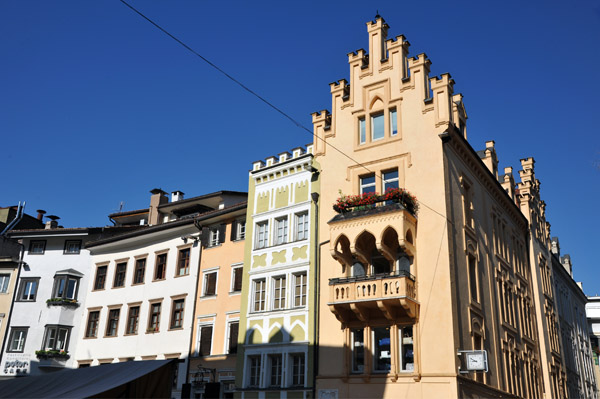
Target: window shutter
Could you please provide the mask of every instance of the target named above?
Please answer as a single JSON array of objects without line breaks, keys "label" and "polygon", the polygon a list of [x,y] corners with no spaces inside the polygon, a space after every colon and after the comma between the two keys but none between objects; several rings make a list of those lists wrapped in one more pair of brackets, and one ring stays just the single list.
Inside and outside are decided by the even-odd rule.
[{"label": "window shutter", "polygon": [[201,234],[201,245],[204,247],[208,247],[209,243],[210,235],[210,231],[208,227],[202,227]]},{"label": "window shutter", "polygon": [[219,227],[219,243],[223,243],[227,240],[225,240],[226,228],[226,224],[221,224]]},{"label": "window shutter", "polygon": [[232,222],[231,227],[230,241],[235,241],[238,237],[237,238],[237,233],[239,221],[236,220]]}]

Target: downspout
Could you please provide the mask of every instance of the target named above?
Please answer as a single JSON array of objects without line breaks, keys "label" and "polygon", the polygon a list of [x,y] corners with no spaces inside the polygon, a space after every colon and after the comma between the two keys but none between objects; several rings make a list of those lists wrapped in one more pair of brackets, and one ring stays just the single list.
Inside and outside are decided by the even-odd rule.
[{"label": "downspout", "polygon": [[[319,347],[318,338],[319,310],[320,300],[319,302],[320,294],[320,272],[319,257],[321,245],[315,245],[314,263],[315,283],[315,306],[313,310],[313,377],[313,398],[317,398],[316,382],[318,371],[318,351]],[[315,229],[314,233],[315,235],[313,243],[319,243],[319,205],[318,206],[319,193],[313,192],[311,196],[315,206]]]},{"label": "downspout", "polygon": [[24,263],[23,261],[24,253],[24,245],[20,243],[19,244],[21,247],[17,269],[17,274],[14,288],[10,308],[9,313],[6,321],[6,325],[5,332],[0,353],[3,356],[5,353],[5,345],[7,340],[9,336],[8,332],[8,328],[10,325],[11,318],[19,286],[19,280],[22,267]]},{"label": "downspout", "polygon": [[25,200],[21,206],[21,202],[19,202],[16,216],[15,217],[5,228],[0,234],[0,236],[5,236],[15,225],[19,223],[23,216],[24,208],[26,203]]}]

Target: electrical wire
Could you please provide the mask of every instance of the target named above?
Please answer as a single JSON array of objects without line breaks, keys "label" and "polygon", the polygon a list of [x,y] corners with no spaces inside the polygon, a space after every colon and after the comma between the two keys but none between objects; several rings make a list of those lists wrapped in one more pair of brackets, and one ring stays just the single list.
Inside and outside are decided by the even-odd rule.
[{"label": "electrical wire", "polygon": [[[325,140],[324,138],[317,136],[314,132],[303,125],[295,119],[260,95],[229,74],[221,68],[197,52],[189,46],[128,3],[124,0],[119,0],[121,2],[141,17],[165,34],[187,50],[199,58],[245,90],[286,118],[299,128],[309,133],[314,138],[322,141],[327,146],[335,150],[350,160],[370,173],[376,174],[383,180],[382,175],[376,173],[363,164]],[[419,204],[424,206],[448,221],[452,223],[447,217],[419,200]]]}]

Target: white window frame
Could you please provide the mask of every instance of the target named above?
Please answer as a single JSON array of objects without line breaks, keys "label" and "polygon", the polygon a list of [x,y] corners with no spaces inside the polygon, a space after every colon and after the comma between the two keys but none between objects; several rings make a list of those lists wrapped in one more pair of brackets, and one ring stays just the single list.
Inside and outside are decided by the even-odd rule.
[{"label": "white window frame", "polygon": [[[286,302],[287,296],[287,286],[288,282],[287,275],[283,274],[284,275],[276,275],[271,278],[271,287],[272,285],[271,292],[271,310],[282,310],[286,309],[287,301]],[[280,292],[278,296],[276,293],[277,287],[276,281],[283,279],[283,285],[278,288]],[[278,306],[275,305],[275,302],[278,298],[280,305]]]},{"label": "white window frame", "polygon": [[[251,312],[262,312],[267,310],[267,280],[264,278],[260,278],[252,280],[252,303]],[[262,290],[259,292],[262,292],[264,296],[262,300],[262,309],[256,310],[257,294],[257,283],[262,283]]]},{"label": "white window frame", "polygon": [[[366,188],[373,188],[373,192],[377,192],[376,185],[376,179],[375,174],[367,174],[369,175],[360,176],[359,179],[360,190],[360,194],[364,193]],[[371,177],[373,177],[373,182],[371,183],[363,183],[363,179],[364,180]]]},{"label": "white window frame", "polygon": [[[209,356],[213,355],[214,351],[213,349],[214,345],[214,335],[215,331],[214,324],[214,320],[207,322],[198,322],[195,356]],[[202,334],[202,327],[212,327],[211,333],[211,337],[209,354],[200,355],[201,342]]]},{"label": "white window frame", "polygon": [[4,294],[7,293],[10,285],[10,279],[11,275],[8,273],[3,273],[1,274],[0,275],[0,293]]},{"label": "white window frame", "polygon": [[304,240],[308,239],[309,235],[309,226],[308,211],[302,211],[304,212],[299,212],[295,214],[295,233],[294,231],[296,241]]},{"label": "white window frame", "polygon": [[[23,353],[28,333],[29,327],[12,327],[10,333],[10,337],[8,346],[6,351],[9,353]],[[18,344],[16,349],[12,349],[13,347],[13,341],[14,343],[16,338]],[[18,334],[20,335],[18,337],[14,336]]]},{"label": "white window frame", "polygon": [[269,245],[269,220],[265,220],[256,223],[256,233],[255,248],[258,249],[267,248]]},{"label": "white window frame", "polygon": [[[246,359],[247,369],[247,375],[248,377],[246,381],[246,386],[250,388],[258,388],[262,387],[263,373],[263,369],[264,361],[263,356],[259,353],[255,353],[251,354],[247,354]],[[258,380],[256,384],[252,384],[253,375],[252,374],[253,367],[252,360],[254,359],[258,359],[258,363],[257,374],[256,376]]]},{"label": "white window frame", "polygon": [[288,242],[289,226],[288,216],[286,215],[276,218],[275,218],[274,241],[274,245],[279,245],[284,244]]},{"label": "white window frame", "polygon": [[[35,302],[36,300],[39,287],[39,278],[21,278],[20,286],[19,288],[17,301],[24,302]],[[34,283],[30,286],[36,288],[28,290],[27,298],[23,298],[29,283]]]},{"label": "white window frame", "polygon": [[[415,361],[414,342],[414,325],[405,325],[398,327],[398,350],[399,368],[401,373],[410,373],[414,372]],[[412,340],[413,350],[413,357],[412,370],[404,367],[402,364],[403,362],[403,355],[404,357],[403,348],[404,330],[408,328],[412,328],[413,330]]]},{"label": "white window frame", "polygon": [[243,240],[245,239],[246,231],[246,220],[244,219],[238,219],[236,223],[236,228],[235,239],[238,240]]},{"label": "white window frame", "polygon": [[[396,183],[397,187],[399,187],[399,175],[397,167],[396,169],[392,169],[382,172],[382,192],[383,194],[387,190],[386,185],[387,184],[391,184]],[[398,175],[394,178],[390,178],[386,179],[385,177],[387,174],[394,173],[394,172]]]},{"label": "white window frame", "polygon": [[235,288],[235,273],[237,269],[242,270],[241,274],[242,284],[243,282],[243,263],[236,263],[238,264],[233,264],[231,267],[231,274],[230,289],[230,293],[240,293],[242,289],[240,286],[240,290],[236,291]]},{"label": "white window frame", "polygon": [[359,144],[365,144],[366,142],[366,135],[367,137],[366,130],[366,120],[364,116],[358,118],[358,128]]},{"label": "white window frame", "polygon": [[221,242],[220,231],[219,226],[216,226],[209,228],[209,241],[208,245],[209,247],[213,247],[218,246]]},{"label": "white window frame", "polygon": [[[371,135],[371,141],[373,142],[381,140],[385,138],[385,114],[382,112],[377,112],[375,113],[370,115],[370,119],[371,127],[370,125]],[[379,118],[381,116],[383,125],[383,129],[381,137],[375,138],[375,118]]]},{"label": "white window frame", "polygon": [[[203,275],[202,282],[203,280],[202,292],[202,296],[205,297],[212,297],[217,295],[218,291],[218,274],[219,268],[217,267],[218,268],[213,268],[203,271]],[[210,274],[216,274],[215,281],[215,287],[214,294],[207,294],[207,292],[206,292],[208,288],[207,279]]]},{"label": "white window frame", "polygon": [[[266,380],[265,382],[267,387],[274,388],[280,388],[284,386],[285,379],[284,376],[285,372],[284,357],[284,353],[269,353],[267,356]],[[271,383],[273,375],[273,361],[276,357],[280,360],[278,371],[278,375],[280,380],[279,384],[273,384]]]},{"label": "white window frame", "polygon": [[[68,352],[68,348],[71,330],[71,327],[62,325],[46,325],[43,340],[42,350],[55,350]],[[58,340],[61,332],[64,332],[65,336],[64,334],[62,345],[57,345]],[[49,340],[51,339],[54,341],[54,345],[49,345]],[[51,338],[50,334],[54,331],[54,338]]]},{"label": "white window frame", "polygon": [[63,252],[63,254],[67,254],[71,255],[80,254],[82,242],[81,240],[66,240]]},{"label": "white window frame", "polygon": [[[231,329],[231,325],[234,324],[238,324],[238,340],[239,342],[240,326],[240,322],[239,318],[234,318],[236,319],[228,319],[227,322],[227,332],[224,351],[223,353],[230,354],[230,349]],[[239,352],[239,345],[237,350],[234,354],[240,353]]]},{"label": "white window frame", "polygon": [[[398,135],[398,115],[397,108],[392,108],[390,109],[389,110],[389,116],[390,132],[390,136],[393,137]],[[394,126],[395,128],[395,133],[394,130]]]},{"label": "white window frame", "polygon": [[[302,387],[306,386],[307,368],[307,357],[305,352],[293,352],[288,354],[287,359],[288,357],[288,366],[286,367],[289,371],[287,378],[287,382],[286,385],[290,387]],[[301,384],[294,384],[294,358],[298,356],[302,356],[303,360],[303,365],[302,372],[303,380]]]},{"label": "white window frame", "polygon": [[[75,276],[68,274],[58,274],[54,276],[54,282],[52,292],[52,298],[57,299],[61,298],[64,299],[77,300],[80,280],[80,277]],[[75,281],[75,287],[73,293],[73,297],[69,297],[67,293],[70,280],[71,281]],[[58,295],[59,285],[60,279],[65,281],[62,295]]]},{"label": "white window frame", "polygon": [[45,253],[46,245],[46,240],[31,240],[29,244],[29,247],[28,254],[38,255],[42,255]]},{"label": "white window frame", "polygon": [[[307,306],[308,282],[307,278],[309,274],[305,271],[300,271],[302,272],[292,273],[293,281],[293,302],[291,307],[296,308],[301,308]],[[296,288],[298,285],[298,279],[300,279],[300,286],[302,289],[302,278],[304,287],[306,287],[306,291],[304,295],[300,294],[300,296],[296,295]],[[301,304],[296,306],[296,300],[297,296],[301,298]]]}]

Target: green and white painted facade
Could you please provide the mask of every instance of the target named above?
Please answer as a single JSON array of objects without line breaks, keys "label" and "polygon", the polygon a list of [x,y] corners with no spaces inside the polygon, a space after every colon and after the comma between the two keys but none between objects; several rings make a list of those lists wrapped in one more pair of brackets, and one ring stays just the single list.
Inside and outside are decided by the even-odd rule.
[{"label": "green and white painted facade", "polygon": [[315,261],[316,225],[318,204],[319,180],[318,167],[313,163],[312,144],[304,148],[299,148],[254,163],[249,177],[248,203],[244,268],[236,381],[238,398],[312,398],[314,382],[314,357],[316,322],[315,310],[316,274]]}]

